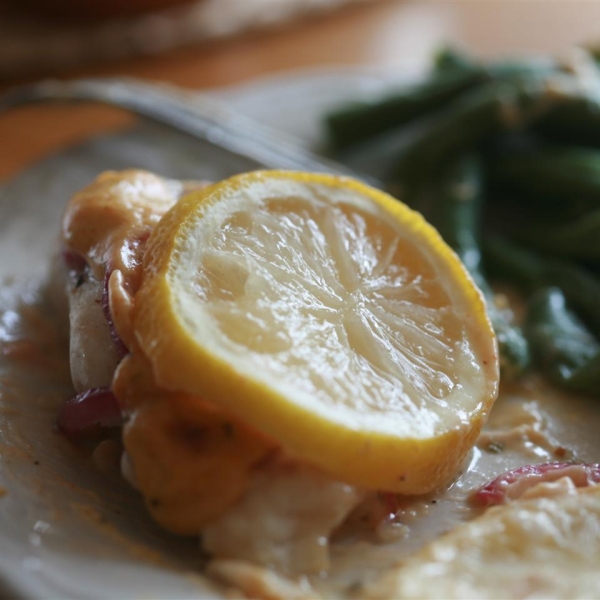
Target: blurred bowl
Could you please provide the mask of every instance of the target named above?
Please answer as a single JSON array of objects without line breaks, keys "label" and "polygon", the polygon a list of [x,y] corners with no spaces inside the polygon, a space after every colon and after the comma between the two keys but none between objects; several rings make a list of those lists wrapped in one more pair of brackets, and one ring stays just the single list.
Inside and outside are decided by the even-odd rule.
[{"label": "blurred bowl", "polygon": [[36,18],[41,17],[62,20],[91,22],[131,17],[161,10],[180,5],[190,4],[195,0],[68,0],[8,0],[5,4],[15,12]]}]

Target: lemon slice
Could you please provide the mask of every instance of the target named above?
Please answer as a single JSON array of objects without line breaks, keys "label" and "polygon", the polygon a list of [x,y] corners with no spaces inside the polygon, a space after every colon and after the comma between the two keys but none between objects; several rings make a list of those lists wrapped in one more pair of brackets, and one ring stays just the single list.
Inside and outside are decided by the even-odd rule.
[{"label": "lemon slice", "polygon": [[495,339],[479,292],[456,256],[422,217],[388,195],[350,179],[325,175],[268,171],[240,175],[184,197],[162,220],[150,238],[144,264],[144,283],[136,298],[134,324],[141,347],[151,361],[157,385],[198,395],[223,407],[283,446],[291,454],[317,465],[344,481],[370,488],[409,493],[424,493],[449,480],[474,442],[497,393],[498,371]]}]

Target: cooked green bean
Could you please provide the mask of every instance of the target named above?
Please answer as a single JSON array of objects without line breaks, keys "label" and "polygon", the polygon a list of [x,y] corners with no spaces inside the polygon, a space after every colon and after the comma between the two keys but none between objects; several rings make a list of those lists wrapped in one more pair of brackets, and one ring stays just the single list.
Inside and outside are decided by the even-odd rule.
[{"label": "cooked green bean", "polygon": [[550,286],[558,287],[565,295],[570,306],[577,313],[596,336],[600,337],[600,282],[588,269],[566,260],[545,257],[499,238],[490,237],[484,241],[483,248],[486,268],[492,277],[510,282],[526,293],[530,293],[540,288]]},{"label": "cooked green bean", "polygon": [[399,127],[433,110],[440,108],[457,95],[483,81],[482,73],[469,72],[435,76],[422,83],[408,86],[379,100],[368,102],[353,103],[325,117],[325,125],[329,135],[330,142],[334,150],[339,151],[352,146],[389,129]]},{"label": "cooked green bean", "polygon": [[545,77],[560,70],[557,62],[552,60],[537,58],[539,59],[504,61],[497,62],[488,65],[475,61],[467,54],[450,47],[439,50],[435,55],[433,61],[435,71],[439,73],[478,72],[490,79],[495,79],[515,77]]},{"label": "cooked green bean", "polygon": [[597,45],[592,45],[586,48],[593,60],[600,65],[600,46],[596,44]]},{"label": "cooked green bean", "polygon": [[491,278],[512,283],[520,290],[528,294],[545,285],[546,283],[543,277],[543,264],[539,256],[501,238],[487,235],[482,244],[484,260],[486,271]]},{"label": "cooked green bean", "polygon": [[566,260],[553,259],[544,261],[544,277],[548,284],[560,288],[564,293],[568,303],[577,313],[596,336],[600,337],[600,280],[593,276],[589,270]]},{"label": "cooked green bean", "polygon": [[521,375],[530,365],[530,352],[528,342],[521,329],[511,321],[512,315],[503,311],[496,305],[493,297],[487,296],[487,303],[488,313],[497,337],[499,353],[499,361],[501,374],[505,381],[510,381],[515,379]]},{"label": "cooked green bean", "polygon": [[466,92],[448,104],[448,107],[425,121],[420,121],[403,133],[403,146],[388,172],[388,179],[410,188],[417,182],[434,177],[436,168],[458,153],[474,148],[495,134],[519,129],[541,118],[556,102],[569,103],[573,99],[566,88],[561,96],[555,91],[549,92],[548,81],[540,80],[527,81],[517,80],[490,83]]},{"label": "cooked green bean", "polygon": [[[328,117],[330,136],[348,164],[385,182],[402,200],[422,211],[457,253],[484,294],[499,343],[503,376],[518,374],[528,362],[529,348],[522,330],[510,323],[510,313],[497,305],[481,264],[483,248],[486,271],[493,279],[507,279],[527,295],[537,294],[532,300],[528,330],[535,341],[538,364],[550,364],[554,379],[573,389],[597,393],[600,376],[600,352],[591,354],[589,341],[600,344],[600,134],[600,73],[590,61],[565,63],[522,60],[484,64],[449,48],[437,54],[429,80],[377,102],[355,106]],[[491,202],[486,214],[488,225],[502,224],[503,211],[519,209],[502,228],[503,234],[518,238],[523,246],[492,238],[481,244],[483,192],[494,198],[515,202]],[[556,142],[566,141],[573,145],[557,147]],[[482,171],[486,173],[485,191],[482,185]],[[554,286],[552,293],[539,291]]]},{"label": "cooked green bean", "polygon": [[586,145],[594,147],[600,147],[600,91],[594,93],[584,94],[577,98],[573,98],[568,102],[556,104],[535,126],[535,131],[549,140],[576,145]]},{"label": "cooked green bean", "polygon": [[596,262],[600,261],[600,209],[596,209],[577,218],[560,224],[531,226],[524,230],[520,236],[523,242],[530,246],[553,255]]},{"label": "cooked green bean", "polygon": [[435,63],[435,70],[425,81],[407,86],[380,99],[353,103],[341,108],[325,117],[325,124],[332,149],[336,151],[347,149],[391,129],[401,127],[442,107],[465,91],[470,90],[484,83],[505,78],[534,77],[545,77],[556,71],[556,65],[550,61],[523,61],[499,63],[489,66],[474,62],[468,57],[450,49],[439,51]]},{"label": "cooked green bean", "polygon": [[585,364],[580,367],[571,374],[570,382],[569,386],[575,390],[584,391],[595,395],[599,395],[600,385],[600,353],[598,353]]},{"label": "cooked green bean", "polygon": [[[478,148],[495,135],[523,130],[540,121],[557,105],[576,106],[585,97],[580,85],[574,85],[574,77],[564,74],[549,77],[508,79],[489,82],[466,91],[448,102],[442,109],[428,113],[419,119],[413,120],[404,127],[394,128],[359,145],[343,156],[344,161],[353,168],[388,182],[395,193],[399,191],[404,199],[423,183],[435,177],[437,169],[448,159],[471,149]],[[588,166],[587,171],[592,171],[594,166]],[[540,187],[549,188],[542,183]]]},{"label": "cooked green bean", "polygon": [[[596,394],[600,393],[600,367],[600,359],[595,351],[584,355],[575,351],[582,345],[591,348],[598,344],[595,336],[600,338],[600,282],[584,268],[564,260],[547,258],[498,238],[488,238],[483,245],[486,266],[492,276],[509,281],[526,293],[535,292],[528,311],[528,316],[524,332],[539,367],[559,383],[572,389]],[[565,316],[565,302],[560,300],[563,296],[575,313]],[[543,292],[548,286],[557,286],[554,295]]]},{"label": "cooked green bean", "polygon": [[482,161],[476,154],[467,154],[454,161],[434,185],[430,209],[426,214],[427,218],[437,229],[447,243],[453,248],[475,279],[479,278],[481,263],[481,254],[479,246],[478,234],[481,222],[483,198]]},{"label": "cooked green bean", "polygon": [[410,138],[403,152],[399,153],[388,174],[388,179],[400,183],[406,188],[410,189],[423,180],[431,180],[436,167],[441,166],[446,158],[457,153],[471,149],[485,137],[499,130],[502,117],[503,97],[513,99],[512,86],[505,84],[505,94],[499,84],[489,84],[462,95],[448,106],[444,111],[423,123],[419,123],[408,134]]},{"label": "cooked green bean", "polygon": [[534,358],[541,370],[556,383],[565,387],[592,394],[600,395],[600,369],[593,369],[600,359],[600,343],[587,330],[584,325],[568,308],[563,292],[557,288],[546,288],[538,291],[529,302],[525,328]]},{"label": "cooked green bean", "polygon": [[552,203],[559,206],[576,203],[582,206],[600,207],[600,151],[585,148],[565,147],[549,147],[526,153],[518,153],[501,157],[492,163],[490,172],[491,186],[510,194],[546,205]]},{"label": "cooked green bean", "polygon": [[471,56],[452,47],[443,47],[434,54],[433,61],[434,69],[438,72],[444,72],[462,70],[470,70],[479,68],[479,65],[473,60]]},{"label": "cooked green bean", "polygon": [[481,160],[475,155],[465,155],[454,162],[446,171],[432,191],[430,211],[427,216],[445,240],[456,252],[467,268],[486,299],[488,313],[498,339],[501,372],[505,379],[514,379],[526,369],[529,363],[529,352],[527,343],[520,329],[509,320],[508,315],[496,305],[494,293],[485,278],[481,270],[481,256],[478,237],[480,226],[483,197],[482,166]]}]

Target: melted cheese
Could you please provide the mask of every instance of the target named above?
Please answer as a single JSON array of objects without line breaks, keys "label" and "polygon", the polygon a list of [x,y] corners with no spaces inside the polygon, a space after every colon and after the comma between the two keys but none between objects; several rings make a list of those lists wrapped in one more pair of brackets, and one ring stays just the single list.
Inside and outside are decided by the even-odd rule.
[{"label": "melted cheese", "polygon": [[[91,272],[90,277],[95,292],[102,294],[106,275],[111,276],[108,282],[110,308],[116,330],[127,345],[131,340],[131,309],[133,297],[140,287],[142,275],[142,261],[146,241],[161,218],[179,199],[184,193],[206,186],[204,182],[182,182],[164,179],[146,171],[129,170],[121,172],[108,171],[102,174],[90,185],[73,196],[67,205],[62,222],[62,240],[66,250],[84,259]],[[82,307],[77,312],[85,319],[94,320],[93,307],[99,314],[101,306],[87,303],[87,311]],[[76,299],[76,289],[71,289],[70,293],[71,307]],[[101,347],[97,353],[104,353]],[[84,371],[90,365],[83,365]]]},{"label": "melted cheese", "polygon": [[[167,530],[184,534],[198,534],[206,523],[227,511],[248,488],[254,467],[274,447],[271,443],[222,411],[206,404],[199,398],[162,390],[155,386],[151,369],[136,344],[131,325],[131,310],[143,276],[142,261],[146,241],[157,223],[185,192],[206,185],[198,182],[185,183],[167,180],[144,171],[131,170],[122,172],[106,172],[88,187],[73,196],[67,206],[62,223],[63,242],[67,250],[84,258],[91,272],[85,284],[69,290],[71,321],[71,370],[78,390],[110,383],[124,410],[126,421],[123,431],[123,440],[134,479],[152,516]],[[118,361],[100,302],[107,276],[110,313],[117,332],[131,353],[121,363],[112,379]]]},{"label": "melted cheese", "polygon": [[428,546],[373,587],[367,595],[371,599],[400,598],[404,599],[471,598],[475,599],[524,598],[573,598],[598,597],[600,590],[598,571],[600,552],[600,485],[573,492],[573,488],[564,488],[565,493],[556,495],[556,488],[534,499],[524,499],[490,509],[480,517],[457,528]]},{"label": "melted cheese", "polygon": [[185,188],[182,183],[161,178],[145,171],[131,170],[122,172],[109,171],[102,174],[90,185],[73,196],[67,205],[62,222],[62,239],[67,249],[85,258],[98,280],[102,281],[106,270],[120,270],[135,292],[139,286],[141,274],[140,266],[142,253],[140,248],[162,217],[178,200]]},{"label": "melted cheese", "polygon": [[122,362],[116,374],[112,388],[129,415],[123,429],[123,442],[132,468],[135,485],[141,492],[151,515],[164,528],[180,534],[199,534],[206,524],[230,509],[246,491],[259,464],[274,447],[270,442],[229,415],[205,403],[199,398],[161,390],[154,385],[149,363],[138,352],[127,356]]},{"label": "melted cheese", "polygon": [[70,327],[70,363],[74,387],[79,392],[95,387],[108,386],[120,357],[103,309],[105,289],[108,284],[110,307],[115,330],[127,346],[131,341],[131,315],[132,299],[141,282],[141,262],[146,241],[158,221],[188,187],[197,187],[202,184],[187,184],[166,180],[144,171],[130,170],[122,172],[107,172],[100,175],[91,185],[74,195],[67,205],[62,222],[62,240],[64,248],[68,253],[83,260],[82,266],[87,265],[83,273],[79,274],[77,285],[67,285]]}]

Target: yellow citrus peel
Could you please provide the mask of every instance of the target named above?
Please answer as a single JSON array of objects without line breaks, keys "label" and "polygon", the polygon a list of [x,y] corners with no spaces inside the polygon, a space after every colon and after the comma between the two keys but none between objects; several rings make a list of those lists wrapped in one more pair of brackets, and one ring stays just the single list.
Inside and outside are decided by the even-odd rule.
[{"label": "yellow citrus peel", "polygon": [[451,478],[475,440],[495,399],[499,376],[496,343],[481,294],[454,253],[420,215],[387,194],[348,178],[295,172],[261,171],[240,175],[187,195],[164,216],[149,239],[144,262],[143,283],[135,299],[133,322],[137,342],[150,363],[158,387],[197,396],[226,411],[278,443],[288,453],[317,466],[343,481],[369,488],[411,494],[428,492]]}]

